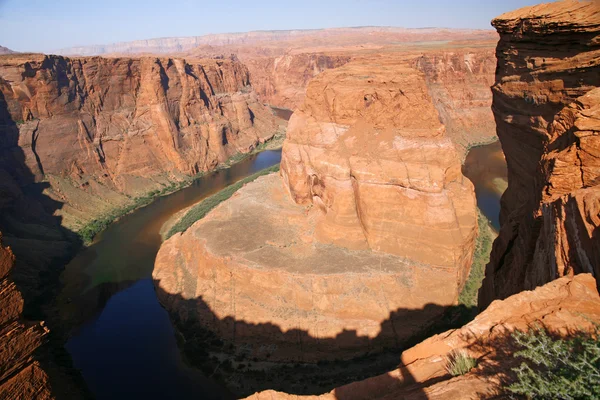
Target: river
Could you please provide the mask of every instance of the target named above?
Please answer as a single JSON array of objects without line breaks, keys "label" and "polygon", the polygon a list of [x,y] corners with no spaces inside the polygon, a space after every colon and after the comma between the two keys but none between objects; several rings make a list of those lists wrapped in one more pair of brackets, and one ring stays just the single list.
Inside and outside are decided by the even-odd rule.
[{"label": "river", "polygon": [[472,148],[467,155],[462,170],[463,174],[474,183],[478,207],[481,211],[488,219],[497,232],[500,228],[499,216],[500,212],[500,199],[506,188],[508,183],[506,161],[499,141],[490,144]]},{"label": "river", "polygon": [[58,301],[64,318],[82,326],[75,329],[66,345],[75,365],[81,372],[93,395],[98,399],[168,399],[210,399],[233,398],[224,388],[203,376],[201,372],[187,367],[183,362],[177,344],[174,330],[167,313],[158,302],[151,277],[155,257],[161,243],[160,229],[170,216],[233,183],[259,170],[280,163],[281,151],[263,151],[227,169],[212,173],[195,181],[191,186],[167,196],[158,198],[151,204],[120,219],[99,235],[93,244],[75,257],[65,270],[62,277],[64,287]]},{"label": "river", "polygon": [[[149,205],[120,219],[99,235],[93,244],[78,255],[66,268],[62,277],[64,286],[59,297],[60,308],[64,318],[76,326],[66,346],[76,367],[80,370],[90,390],[97,399],[220,399],[235,398],[224,387],[209,379],[200,372],[185,365],[177,345],[176,335],[167,313],[158,302],[151,277],[155,257],[161,243],[159,232],[162,226],[172,215],[250,174],[278,163],[281,157],[281,151],[263,151],[227,169],[212,173],[196,181],[189,187],[167,196],[161,197]],[[495,227],[498,221],[499,200],[506,176],[506,167],[499,143],[472,149],[466,159],[462,172],[474,182],[479,206]]]}]

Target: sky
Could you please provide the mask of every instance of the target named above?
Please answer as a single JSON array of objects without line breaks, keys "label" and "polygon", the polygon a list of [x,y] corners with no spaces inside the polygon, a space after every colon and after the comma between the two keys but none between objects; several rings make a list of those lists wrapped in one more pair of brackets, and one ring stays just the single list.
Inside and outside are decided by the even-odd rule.
[{"label": "sky", "polygon": [[0,0],[0,45],[18,51],[48,52],[62,48],[83,45],[102,44],[160,37],[197,36],[213,33],[243,32],[255,30],[306,29],[336,27],[363,26],[393,26],[410,28],[425,27],[471,28],[490,29],[490,19],[507,11],[539,3],[544,0],[313,0],[255,0],[251,1],[227,0],[194,1],[186,0]]}]

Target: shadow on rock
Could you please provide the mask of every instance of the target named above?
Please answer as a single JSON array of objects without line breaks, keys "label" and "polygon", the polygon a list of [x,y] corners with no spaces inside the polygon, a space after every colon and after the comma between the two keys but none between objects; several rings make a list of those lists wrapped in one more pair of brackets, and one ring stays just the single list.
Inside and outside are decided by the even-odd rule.
[{"label": "shadow on rock", "polygon": [[[170,316],[177,330],[178,342],[186,361],[203,372],[206,376],[221,383],[237,396],[244,397],[260,391],[272,389],[292,394],[323,394],[336,388],[336,397],[340,399],[354,399],[365,398],[364,394],[355,393],[351,388],[339,388],[343,385],[379,375],[398,367],[402,351],[430,336],[462,325],[474,317],[476,309],[463,306],[445,307],[429,303],[422,309],[399,309],[391,313],[389,318],[381,322],[380,333],[375,337],[360,336],[355,330],[344,330],[335,337],[313,337],[307,330],[295,329],[284,331],[277,325],[270,323],[251,323],[229,317],[220,319],[201,298],[185,299],[178,295],[167,294],[161,287],[158,279],[154,283],[160,301],[170,312]],[[389,385],[412,385],[414,381],[406,369],[402,380],[382,375],[377,379],[390,379]],[[414,385],[412,398],[427,398],[418,394],[420,385]]]},{"label": "shadow on rock", "polygon": [[[59,323],[51,318],[52,303],[55,297],[60,273],[82,244],[77,235],[61,226],[61,217],[54,214],[62,207],[62,203],[49,197],[45,192],[50,186],[44,180],[43,167],[37,157],[29,161],[22,148],[22,143],[31,139],[34,157],[37,129],[33,129],[31,138],[19,137],[28,133],[24,130],[20,132],[18,124],[12,117],[2,91],[0,91],[0,230],[3,236],[3,244],[10,247],[14,254],[16,261],[9,278],[14,281],[24,301],[23,318],[29,320],[44,320],[50,331],[48,342],[35,350],[33,358],[49,376],[52,394],[58,397],[87,397],[80,375],[73,369],[70,357],[63,346],[64,336]],[[0,78],[0,88],[9,84]],[[0,383],[0,387],[9,380],[12,376]]]}]

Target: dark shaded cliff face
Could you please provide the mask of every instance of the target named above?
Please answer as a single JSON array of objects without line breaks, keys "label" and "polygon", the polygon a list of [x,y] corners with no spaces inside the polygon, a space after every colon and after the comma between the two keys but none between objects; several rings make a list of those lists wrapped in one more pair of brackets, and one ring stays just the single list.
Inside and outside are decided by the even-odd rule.
[{"label": "dark shaded cliff face", "polygon": [[502,15],[492,22],[501,36],[497,49],[498,64],[493,92],[493,109],[499,137],[507,160],[509,185],[502,199],[501,230],[495,243],[480,296],[480,307],[487,307],[494,299],[502,299],[520,291],[531,289],[562,276],[588,272],[600,277],[600,88],[600,17],[600,4],[595,1],[564,1],[527,8]]},{"label": "dark shaded cliff face", "polygon": [[14,282],[9,275],[14,265],[14,256],[11,250],[0,243],[0,399],[11,399],[32,398],[43,400],[52,398],[47,375],[36,361],[33,361],[33,353],[43,342],[49,330],[39,323],[33,324],[22,320],[22,315],[24,303],[22,296]]},{"label": "dark shaded cliff face", "polygon": [[179,181],[192,174],[210,169],[237,153],[247,152],[276,133],[278,126],[271,111],[259,102],[250,85],[249,74],[244,64],[229,60],[196,60],[145,58],[70,58],[36,55],[10,55],[0,57],[0,90],[13,125],[11,135],[17,135],[12,145],[24,152],[24,165],[34,174],[36,182],[47,181],[49,195],[65,204],[60,211],[64,225],[76,230],[94,215],[128,203],[132,198],[154,190],[160,190],[173,181]]}]

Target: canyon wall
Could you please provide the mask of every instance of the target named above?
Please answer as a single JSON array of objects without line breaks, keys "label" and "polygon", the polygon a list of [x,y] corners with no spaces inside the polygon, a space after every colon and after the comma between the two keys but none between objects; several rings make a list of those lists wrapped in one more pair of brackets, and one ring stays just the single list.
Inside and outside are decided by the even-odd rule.
[{"label": "canyon wall", "polygon": [[48,377],[38,362],[34,360],[33,354],[43,343],[48,333],[48,329],[41,323],[34,323],[23,320],[22,315],[24,303],[22,296],[15,283],[10,276],[14,263],[14,256],[11,250],[0,243],[0,399],[31,399],[40,400],[53,399]]},{"label": "canyon wall", "polygon": [[491,108],[492,97],[490,87],[493,83],[496,64],[496,60],[491,43],[480,48],[467,48],[468,44],[464,43],[465,48],[450,48],[443,51],[429,51],[414,59],[413,65],[425,74],[428,90],[448,136],[456,146],[459,153],[465,153],[470,146],[493,141],[497,135]]},{"label": "canyon wall", "polygon": [[563,1],[526,8],[502,15],[492,22],[501,36],[497,49],[498,66],[493,91],[493,111],[508,167],[508,188],[502,198],[501,229],[493,248],[480,296],[479,306],[486,307],[493,300],[536,287],[562,276],[587,272],[600,278],[600,87],[600,6],[598,2]]},{"label": "canyon wall", "polygon": [[[22,167],[32,172],[35,182],[48,182],[46,194],[62,204],[56,214],[61,216],[63,225],[75,231],[93,217],[130,202],[132,198],[167,187],[170,183],[212,168],[236,154],[247,152],[273,136],[279,127],[270,109],[259,103],[250,83],[248,70],[240,62],[229,60],[190,60],[167,58],[66,58],[58,56],[12,55],[0,57],[0,93],[6,112],[4,124],[17,136],[5,139],[2,156],[7,168]],[[8,161],[17,154],[24,159]],[[12,171],[13,176],[23,173]]]},{"label": "canyon wall", "polygon": [[316,237],[319,241],[353,249],[369,249],[405,257],[421,263],[458,269],[457,286],[461,286],[469,270],[475,233],[475,209],[472,183],[462,176],[460,162],[429,95],[425,79],[421,73],[395,58],[378,60],[377,64],[352,63],[320,75],[310,83],[304,104],[292,116],[283,150],[281,167],[282,177],[293,199],[301,205],[311,204],[323,213],[316,226]]},{"label": "canyon wall", "polygon": [[317,53],[301,53],[299,54],[287,54],[274,57],[241,57],[250,72],[252,81],[256,92],[263,101],[269,104],[293,110],[302,104],[307,86],[311,79],[325,70],[336,68],[350,61],[351,55],[341,55]]}]

